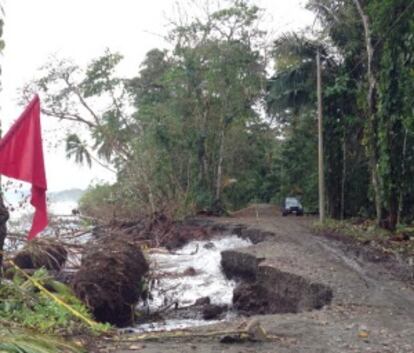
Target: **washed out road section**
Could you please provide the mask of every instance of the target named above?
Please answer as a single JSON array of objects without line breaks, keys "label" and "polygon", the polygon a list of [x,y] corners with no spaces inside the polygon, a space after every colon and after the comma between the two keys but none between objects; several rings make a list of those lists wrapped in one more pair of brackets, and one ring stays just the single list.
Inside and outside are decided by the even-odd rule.
[{"label": "washed out road section", "polygon": [[210,326],[194,328],[195,337],[191,338],[160,339],[153,342],[137,342],[133,344],[133,335],[128,337],[128,343],[119,343],[116,349],[109,344],[101,344],[106,351],[127,352],[137,351],[150,353],[161,352],[305,352],[313,353],[324,352],[342,353],[347,352],[414,353],[414,290],[410,281],[402,280],[379,261],[373,263],[355,253],[345,251],[340,241],[313,235],[310,228],[315,219],[311,217],[282,216],[275,207],[267,205],[258,205],[248,210],[227,218],[208,219],[221,227],[241,227],[241,235],[254,234],[257,229],[268,235],[256,244],[236,251],[247,256],[259,266],[267,266],[279,271],[301,277],[310,284],[317,283],[331,289],[333,294],[330,303],[319,309],[289,313],[255,315],[268,334],[279,339],[268,342],[233,344],[220,343],[217,338],[202,338],[197,334],[237,329],[243,326],[249,318],[241,316],[230,321]]}]

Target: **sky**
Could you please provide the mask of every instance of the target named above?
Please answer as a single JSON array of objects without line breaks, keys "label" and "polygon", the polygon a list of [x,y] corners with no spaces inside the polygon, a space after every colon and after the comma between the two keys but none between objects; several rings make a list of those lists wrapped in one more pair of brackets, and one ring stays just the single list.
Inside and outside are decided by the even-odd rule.
[{"label": "sky", "polygon": [[[169,44],[162,39],[162,35],[166,34],[169,19],[174,18],[176,14],[174,4],[184,5],[190,0],[154,0],[148,1],[126,0],[4,0],[5,19],[4,38],[6,45],[1,61],[2,74],[0,78],[2,85],[0,96],[0,118],[5,132],[24,109],[17,104],[19,98],[18,89],[26,83],[36,77],[39,68],[53,56],[60,58],[69,58],[82,67],[93,59],[103,54],[106,48],[122,54],[124,59],[120,67],[120,73],[126,77],[136,75],[140,64],[148,51],[154,48],[168,48]],[[63,144],[58,148],[48,146],[54,138],[57,121],[52,118],[44,116],[42,120],[43,137],[45,141],[45,159],[48,188],[51,192],[73,188],[86,188],[92,183],[104,181],[113,182],[115,177],[112,173],[96,165],[91,169],[79,166],[65,157]],[[253,2],[267,11],[263,23],[266,29],[275,34],[304,27],[313,24],[313,15],[304,8],[304,0],[257,0]],[[205,0],[192,0],[196,4],[203,4]]]}]

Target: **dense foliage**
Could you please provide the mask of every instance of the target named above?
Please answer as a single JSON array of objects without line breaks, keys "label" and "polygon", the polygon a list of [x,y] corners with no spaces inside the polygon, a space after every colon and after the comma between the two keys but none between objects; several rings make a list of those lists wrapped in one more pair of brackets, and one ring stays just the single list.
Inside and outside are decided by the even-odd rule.
[{"label": "dense foliage", "polygon": [[398,223],[411,221],[413,198],[412,186],[413,168],[413,72],[414,18],[412,4],[402,0],[309,0],[307,6],[318,18],[317,32],[284,33],[267,46],[265,33],[260,27],[261,10],[249,0],[232,0],[227,7],[217,8],[190,20],[180,19],[167,35],[171,50],[154,49],[148,52],[136,77],[124,79],[116,76],[116,66],[123,58],[118,54],[107,52],[84,69],[67,62],[46,66],[42,77],[27,87],[25,92],[40,90],[45,101],[44,114],[84,125],[87,129],[70,131],[66,137],[67,154],[77,161],[89,164],[97,161],[113,168],[117,174],[117,183],[112,186],[95,187],[83,200],[84,210],[97,210],[103,205],[115,215],[166,210],[178,216],[205,209],[238,208],[252,201],[279,202],[287,195],[300,195],[307,211],[317,211],[316,52],[321,52],[322,61],[325,156],[326,207],[331,217],[369,216],[385,227],[394,228]]},{"label": "dense foliage", "polygon": [[[292,127],[297,126],[298,120],[312,118],[313,114],[309,114],[316,106],[308,101],[315,101],[315,89],[309,82],[315,82],[314,63],[313,57],[318,46],[323,58],[325,162],[326,162],[325,178],[327,190],[327,207],[330,215],[335,218],[354,216],[376,216],[379,224],[392,229],[401,221],[412,221],[412,162],[412,124],[413,115],[411,90],[414,82],[412,49],[414,34],[413,29],[414,17],[410,8],[412,4],[399,0],[381,1],[367,0],[340,1],[310,0],[307,7],[316,13],[322,27],[318,40],[311,41],[302,35],[289,35],[275,41],[276,73],[269,85],[268,94],[269,109],[280,122]],[[291,158],[291,164],[302,166],[309,160],[311,176],[317,171],[314,156]],[[293,129],[288,134],[286,142],[307,137],[303,132]],[[300,184],[305,185],[309,178],[303,174]],[[316,138],[314,133],[309,138]],[[316,184],[310,187],[315,190]]]}]

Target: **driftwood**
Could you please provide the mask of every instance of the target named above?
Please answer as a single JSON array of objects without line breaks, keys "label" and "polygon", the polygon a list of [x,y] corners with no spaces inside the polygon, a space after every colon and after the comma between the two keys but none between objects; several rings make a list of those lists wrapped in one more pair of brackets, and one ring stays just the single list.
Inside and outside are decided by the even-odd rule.
[{"label": "driftwood", "polygon": [[186,330],[165,331],[123,336],[107,337],[103,339],[106,341],[113,342],[126,343],[167,340],[169,339],[192,338],[211,338],[218,337],[225,343],[227,337],[230,340],[241,342],[246,341],[256,342],[275,341],[281,341],[282,337],[267,334],[258,320],[254,319],[244,325],[245,327],[234,330],[220,330],[204,332],[198,332]]}]

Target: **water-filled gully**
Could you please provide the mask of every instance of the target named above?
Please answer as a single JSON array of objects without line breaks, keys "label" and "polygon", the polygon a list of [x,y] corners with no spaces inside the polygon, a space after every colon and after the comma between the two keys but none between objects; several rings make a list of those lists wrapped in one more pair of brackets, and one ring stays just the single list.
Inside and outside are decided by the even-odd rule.
[{"label": "water-filled gully", "polygon": [[271,234],[250,229],[242,232],[237,231],[242,237],[235,234],[221,235],[207,241],[194,241],[173,253],[154,252],[149,255],[154,280],[151,286],[151,298],[144,305],[140,305],[139,310],[149,313],[157,312],[162,308],[169,308],[151,322],[142,323],[128,329],[136,332],[179,329],[204,325],[230,319],[238,315],[294,313],[322,308],[332,300],[332,289],[322,284],[312,282],[298,275],[280,271],[276,268],[261,263],[261,259],[237,250],[248,247],[267,238]]}]

